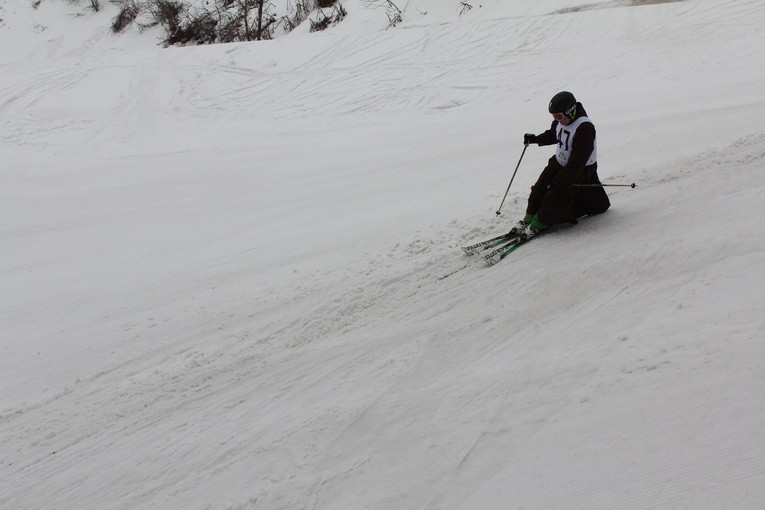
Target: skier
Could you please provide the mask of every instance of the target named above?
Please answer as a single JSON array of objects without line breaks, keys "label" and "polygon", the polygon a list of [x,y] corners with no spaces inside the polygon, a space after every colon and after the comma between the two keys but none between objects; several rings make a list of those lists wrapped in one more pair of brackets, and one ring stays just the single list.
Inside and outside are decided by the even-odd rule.
[{"label": "skier", "polygon": [[577,101],[571,92],[563,91],[558,93],[551,99],[548,109],[554,119],[550,129],[539,135],[528,133],[524,135],[524,145],[535,143],[540,146],[557,144],[556,152],[531,188],[525,216],[508,233],[527,240],[552,225],[563,223],[577,223],[578,217],[603,213],[609,208],[610,202],[603,187],[572,187],[573,184],[600,184],[597,172],[597,148],[595,127],[581,103]]}]

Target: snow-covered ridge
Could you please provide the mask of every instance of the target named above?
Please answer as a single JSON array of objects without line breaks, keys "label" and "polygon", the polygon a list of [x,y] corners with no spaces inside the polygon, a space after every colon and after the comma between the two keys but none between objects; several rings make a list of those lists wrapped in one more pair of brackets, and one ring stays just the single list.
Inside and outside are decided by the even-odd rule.
[{"label": "snow-covered ridge", "polygon": [[[696,0],[630,7],[624,2],[547,1],[485,0],[464,14],[441,0],[410,0],[404,23],[386,31],[384,13],[349,0],[349,18],[325,33],[297,32],[273,42],[164,49],[151,32],[108,35],[109,12],[72,17],[73,5],[46,1],[36,10],[0,2],[2,57],[0,61],[0,346],[0,508],[425,509],[760,508],[765,505],[763,374],[765,239],[762,233],[765,82],[762,2]],[[527,190],[551,154],[549,148],[529,147],[501,217],[494,214],[522,148],[522,134],[547,129],[546,102],[563,88],[576,92],[598,127],[601,179],[639,185],[609,190],[613,207],[605,214],[553,229],[492,269],[462,255],[459,246],[504,231],[524,210]]]}]

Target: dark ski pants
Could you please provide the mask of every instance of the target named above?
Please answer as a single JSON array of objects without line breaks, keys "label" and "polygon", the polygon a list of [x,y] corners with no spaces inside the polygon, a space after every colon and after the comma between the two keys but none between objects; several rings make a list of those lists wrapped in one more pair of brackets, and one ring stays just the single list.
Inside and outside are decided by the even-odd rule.
[{"label": "dark ski pants", "polygon": [[[555,178],[563,168],[553,156],[532,187],[528,202],[527,213],[534,215],[543,223],[547,225],[553,225],[563,223],[577,223],[577,219],[583,216],[604,213],[610,206],[610,202],[603,187],[594,187],[579,188],[571,187],[551,187]],[[575,182],[577,184],[600,184],[597,172],[597,163],[584,167]]]}]

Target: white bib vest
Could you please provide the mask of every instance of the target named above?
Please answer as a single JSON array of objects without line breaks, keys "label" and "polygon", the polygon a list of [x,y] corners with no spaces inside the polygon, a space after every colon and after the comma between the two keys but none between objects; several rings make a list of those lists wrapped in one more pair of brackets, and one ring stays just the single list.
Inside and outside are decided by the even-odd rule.
[{"label": "white bib vest", "polygon": [[[556,128],[556,132],[558,143],[558,147],[556,151],[556,159],[561,166],[566,166],[571,154],[573,143],[577,129],[585,122],[591,122],[588,117],[583,116],[578,118],[568,126],[564,126],[559,123]],[[593,165],[597,160],[597,141],[595,140],[593,144],[593,149],[587,161],[586,165]]]}]

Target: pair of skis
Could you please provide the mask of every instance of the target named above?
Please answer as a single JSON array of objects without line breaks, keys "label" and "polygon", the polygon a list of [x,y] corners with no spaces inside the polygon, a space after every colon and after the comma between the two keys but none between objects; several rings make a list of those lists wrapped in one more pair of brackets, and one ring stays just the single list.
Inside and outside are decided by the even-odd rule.
[{"label": "pair of skis", "polygon": [[[470,256],[478,254],[490,266],[497,264],[521,245],[525,243],[529,239],[522,239],[516,235],[512,234],[504,234],[490,239],[467,246],[462,247],[463,252]],[[438,277],[437,280],[442,280],[450,276],[467,268],[469,264],[464,265],[448,273]]]},{"label": "pair of skis", "polygon": [[490,267],[498,263],[515,250],[522,244],[527,241],[513,234],[505,234],[477,243],[467,246],[461,248],[469,256],[480,254],[481,257]]}]

